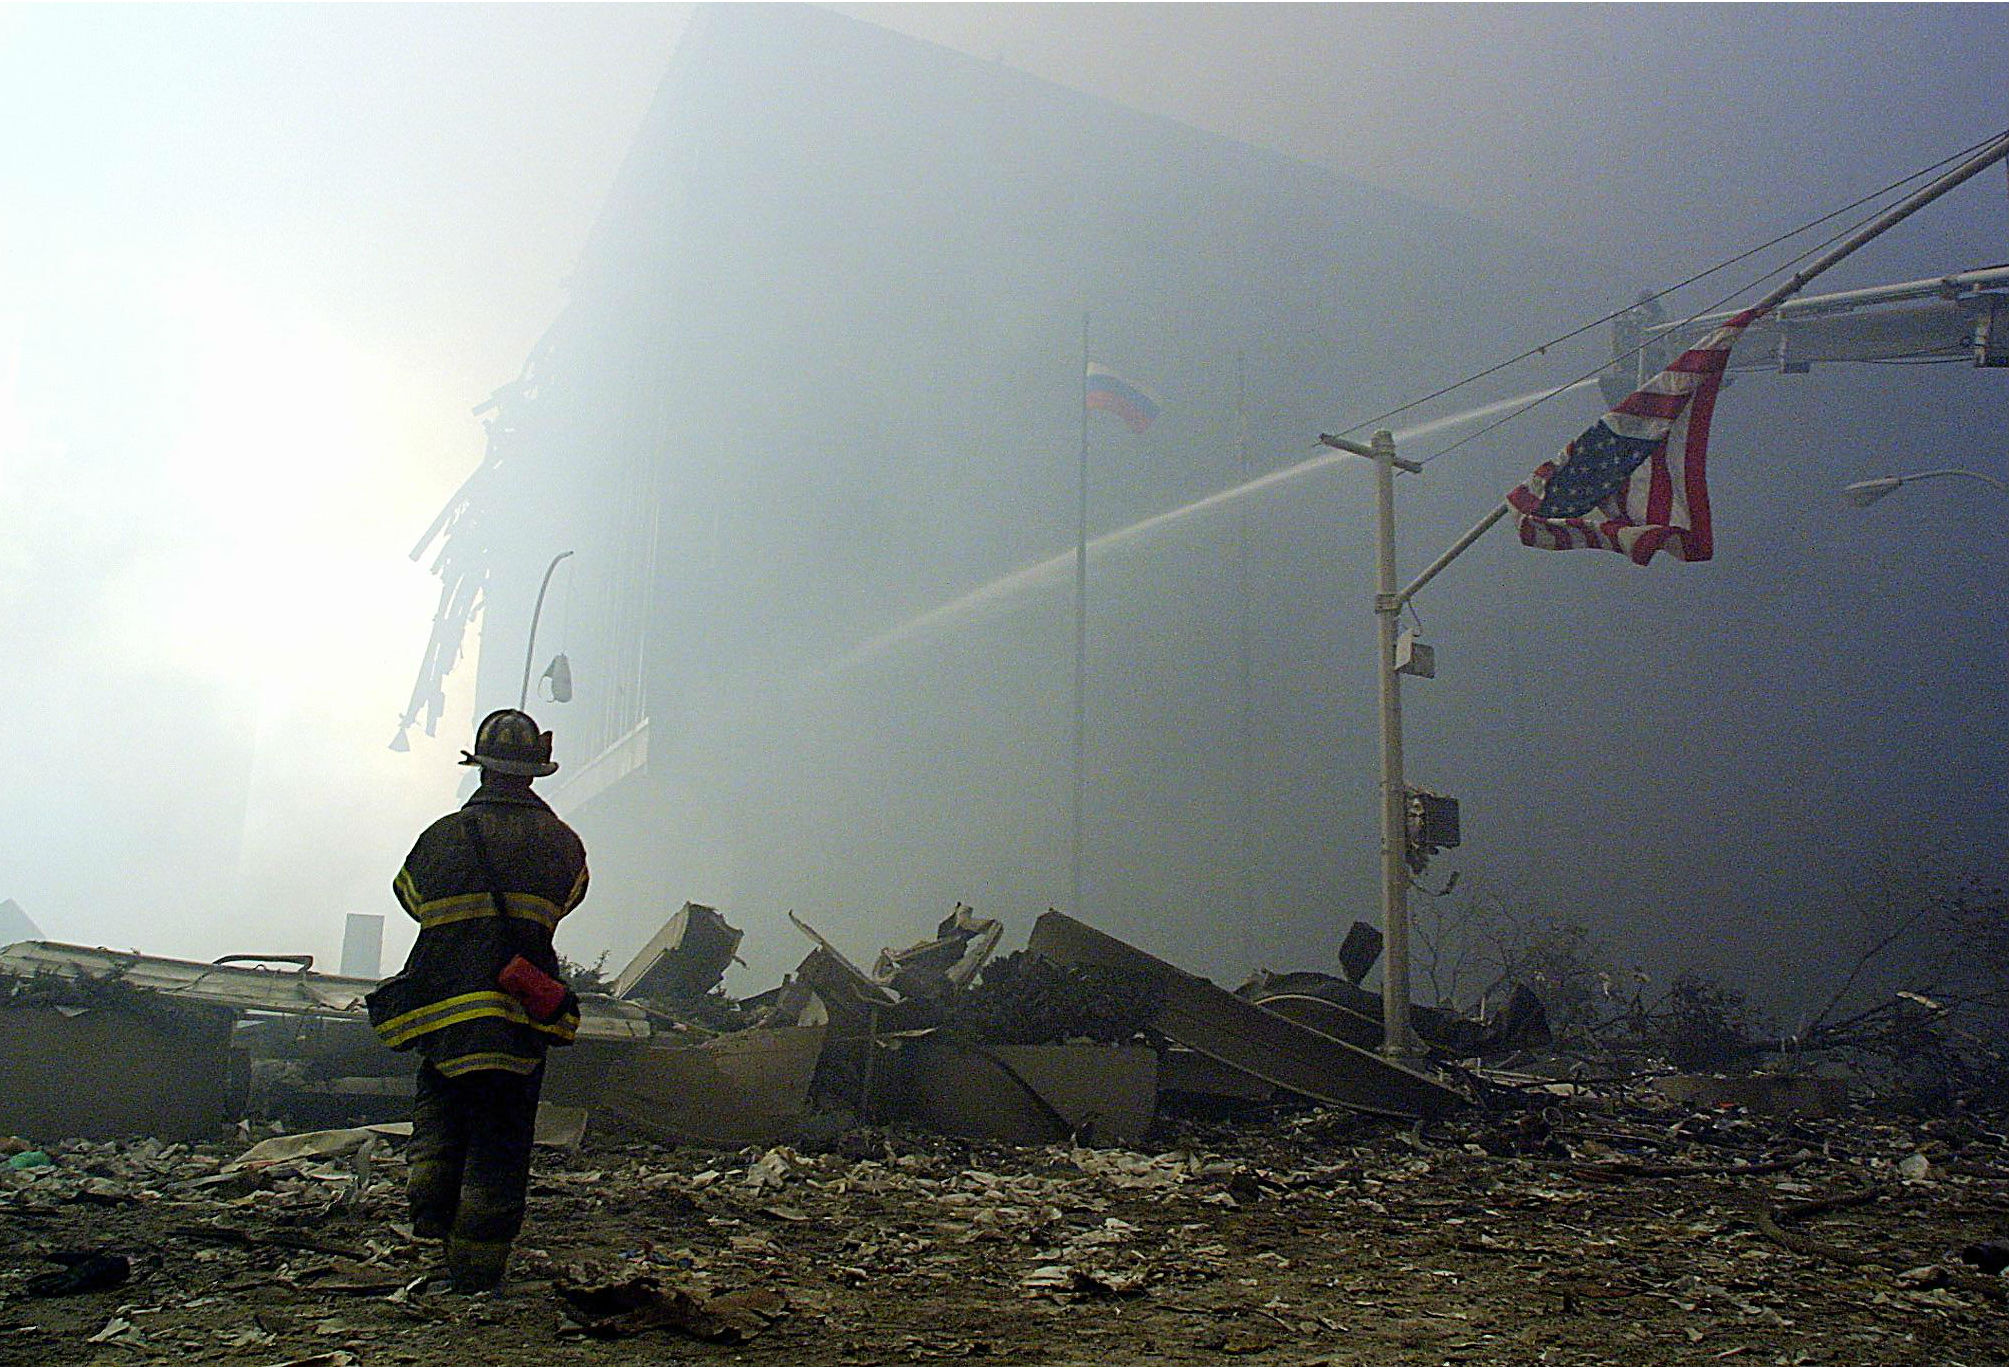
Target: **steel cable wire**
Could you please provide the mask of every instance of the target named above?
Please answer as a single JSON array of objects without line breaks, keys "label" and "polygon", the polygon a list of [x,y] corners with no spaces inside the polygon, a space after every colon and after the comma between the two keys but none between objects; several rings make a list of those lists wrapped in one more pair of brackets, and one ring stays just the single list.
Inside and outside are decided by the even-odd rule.
[{"label": "steel cable wire", "polygon": [[[1343,436],[1373,427],[1537,355],[1625,315],[1633,309],[1658,300],[1731,267],[1843,215],[1881,199],[1968,156],[1995,140],[1998,134],[1982,140],[1927,167],[1892,182],[1856,200],[1660,290],[1558,336],[1411,401],[1338,430]],[[1783,270],[1846,235],[1846,231],[1827,239],[1777,269]],[[1583,378],[1593,377],[1612,362],[1608,361]],[[1720,305],[1713,304],[1693,316],[1699,317]],[[1759,277],[1760,281],[1778,273],[1776,269]],[[1734,299],[1741,289],[1725,297]]]}]

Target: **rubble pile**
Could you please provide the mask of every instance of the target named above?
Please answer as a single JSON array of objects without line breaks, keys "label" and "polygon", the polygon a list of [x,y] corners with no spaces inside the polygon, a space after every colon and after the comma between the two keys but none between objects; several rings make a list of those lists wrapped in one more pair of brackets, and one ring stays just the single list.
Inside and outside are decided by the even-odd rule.
[{"label": "rubble pile", "polygon": [[957,998],[943,1018],[944,1026],[979,1043],[1033,1045],[1074,1041],[1107,1044],[1127,1043],[1144,1034],[1163,1001],[1148,979],[1119,969],[1063,965],[1023,951],[1002,956],[985,966],[977,983]]}]

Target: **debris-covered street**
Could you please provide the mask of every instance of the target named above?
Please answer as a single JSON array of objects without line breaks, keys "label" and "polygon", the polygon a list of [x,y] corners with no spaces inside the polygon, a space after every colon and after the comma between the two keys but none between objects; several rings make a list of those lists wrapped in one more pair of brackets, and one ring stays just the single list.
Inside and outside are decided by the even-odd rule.
[{"label": "debris-covered street", "polygon": [[[821,1146],[713,1151],[590,1134],[578,1151],[539,1150],[527,1229],[510,1284],[497,1295],[455,1297],[427,1279],[434,1251],[403,1237],[397,1144],[352,1133],[346,1153],[233,1169],[240,1145],[74,1144],[5,1175],[5,1312],[2,1361],[460,1364],[468,1361],[869,1363],[973,1358],[1030,1362],[1514,1363],[1992,1363],[2009,1353],[2004,1283],[1959,1259],[2009,1220],[2009,1136],[1977,1120],[1923,1121],[1858,1112],[1830,1119],[1775,1120],[1675,1106],[1649,1089],[1548,1084],[1518,1108],[1418,1126],[1297,1107],[1236,1124],[1180,1122],[1135,1149],[996,1146],[883,1128],[845,1132]],[[25,1283],[68,1249],[113,1252],[132,1264],[126,1284],[57,1298],[25,1298]],[[589,1299],[579,1288],[626,1286],[629,1294]]]}]

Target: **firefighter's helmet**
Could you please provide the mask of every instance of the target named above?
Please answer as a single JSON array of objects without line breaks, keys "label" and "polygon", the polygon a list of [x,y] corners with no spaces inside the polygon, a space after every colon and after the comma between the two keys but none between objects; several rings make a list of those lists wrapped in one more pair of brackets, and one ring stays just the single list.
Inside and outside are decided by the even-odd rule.
[{"label": "firefighter's helmet", "polygon": [[527,714],[517,709],[503,709],[490,713],[479,725],[473,751],[463,751],[463,764],[476,765],[487,771],[516,776],[541,777],[555,773],[559,766],[551,761],[552,737],[551,732],[540,732],[535,721]]}]

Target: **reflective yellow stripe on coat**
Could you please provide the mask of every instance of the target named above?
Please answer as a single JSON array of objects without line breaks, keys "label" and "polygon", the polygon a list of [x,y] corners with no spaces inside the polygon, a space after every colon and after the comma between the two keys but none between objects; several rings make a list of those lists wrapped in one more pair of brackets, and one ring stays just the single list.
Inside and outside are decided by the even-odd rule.
[{"label": "reflective yellow stripe on coat", "polygon": [[473,1053],[441,1061],[433,1065],[440,1074],[447,1077],[456,1077],[476,1071],[501,1070],[526,1075],[536,1071],[542,1060],[493,1051]]},{"label": "reflective yellow stripe on coat", "polygon": [[575,1037],[579,1022],[576,1012],[568,1011],[549,1023],[534,1021],[514,997],[498,990],[483,990],[447,998],[389,1019],[376,1028],[379,1037],[387,1046],[395,1049],[423,1035],[468,1021],[484,1018],[500,1018],[567,1041]]},{"label": "reflective yellow stripe on coat", "polygon": [[[407,907],[408,911],[419,923],[422,930],[461,921],[496,915],[494,900],[489,892],[463,894],[435,899]],[[545,898],[525,893],[506,893],[503,898],[505,911],[510,917],[532,920],[548,929],[554,929],[564,914],[563,910]]]}]

